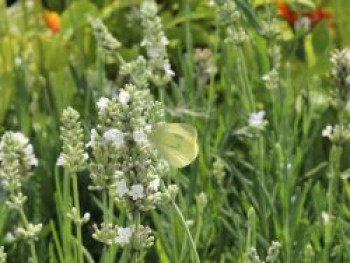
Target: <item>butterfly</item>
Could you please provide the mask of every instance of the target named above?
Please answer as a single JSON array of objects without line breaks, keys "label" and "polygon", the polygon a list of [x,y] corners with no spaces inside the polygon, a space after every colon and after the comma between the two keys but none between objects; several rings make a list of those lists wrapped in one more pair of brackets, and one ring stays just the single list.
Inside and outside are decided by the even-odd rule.
[{"label": "butterfly", "polygon": [[180,123],[167,123],[163,124],[159,124],[152,128],[151,132],[148,136],[149,141],[158,151],[163,158],[172,166],[176,168],[180,168],[184,167],[188,165],[197,157],[198,153],[197,134],[197,130],[192,126],[188,124]]}]

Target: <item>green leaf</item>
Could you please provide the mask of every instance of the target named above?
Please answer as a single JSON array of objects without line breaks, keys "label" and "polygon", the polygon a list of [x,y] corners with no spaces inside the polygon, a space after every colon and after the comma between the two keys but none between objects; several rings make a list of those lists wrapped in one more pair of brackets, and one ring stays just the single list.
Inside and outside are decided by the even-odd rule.
[{"label": "green leaf", "polygon": [[156,242],[157,254],[158,252],[160,262],[167,263],[169,263],[170,262],[167,255],[165,250],[164,249],[162,245],[162,243],[158,238]]},{"label": "green leaf", "polygon": [[14,75],[11,73],[6,73],[1,75],[0,76],[0,92],[1,96],[0,111],[0,124],[2,124],[7,111],[10,106],[11,102],[14,92],[15,83],[14,82]]},{"label": "green leaf", "polygon": [[65,67],[58,71],[50,72],[50,86],[52,89],[53,94],[56,102],[57,107],[59,111],[60,112],[67,107],[72,104],[73,95],[76,90],[76,86],[74,80],[70,71],[68,67]]},{"label": "green leaf", "polygon": [[63,30],[81,27],[82,26],[88,22],[87,20],[89,15],[94,16],[98,14],[98,11],[95,5],[87,1],[75,1],[70,5],[62,15],[62,28]]},{"label": "green leaf", "polygon": [[313,48],[316,55],[321,55],[327,52],[328,52],[329,49],[331,45],[331,36],[329,28],[327,27],[325,23],[320,23],[319,25],[315,27],[312,34],[312,38]]}]

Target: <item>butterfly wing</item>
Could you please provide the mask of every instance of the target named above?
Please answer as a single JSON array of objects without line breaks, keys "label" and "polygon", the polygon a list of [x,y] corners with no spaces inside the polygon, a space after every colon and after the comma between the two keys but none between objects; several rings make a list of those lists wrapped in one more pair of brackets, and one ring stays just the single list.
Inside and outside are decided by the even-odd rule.
[{"label": "butterfly wing", "polygon": [[162,157],[168,161],[170,165],[177,168],[181,168],[191,163],[197,156],[198,152],[197,137],[197,133],[196,129],[192,126],[187,124],[177,123],[169,123],[167,124],[161,124],[154,127],[149,137],[150,142],[153,144],[162,156]]}]

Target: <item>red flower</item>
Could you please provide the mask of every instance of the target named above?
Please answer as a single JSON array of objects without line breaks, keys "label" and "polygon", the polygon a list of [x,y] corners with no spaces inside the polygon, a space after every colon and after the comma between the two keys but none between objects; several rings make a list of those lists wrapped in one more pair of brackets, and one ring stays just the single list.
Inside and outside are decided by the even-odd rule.
[{"label": "red flower", "polygon": [[322,21],[326,19],[328,19],[332,17],[332,15],[328,10],[322,9],[318,9],[311,12],[306,14],[306,15],[309,19],[313,27],[315,26]]},{"label": "red flower", "polygon": [[311,28],[315,27],[318,24],[324,20],[332,17],[332,13],[327,10],[320,8],[304,13],[298,13],[294,11],[284,2],[280,2],[278,5],[278,10],[281,17],[283,18],[289,23],[293,30],[296,30],[298,26],[302,20],[308,20]]},{"label": "red flower", "polygon": [[292,10],[290,9],[286,3],[282,2],[278,4],[278,6],[279,14],[287,21],[293,26],[298,19],[298,15]]}]

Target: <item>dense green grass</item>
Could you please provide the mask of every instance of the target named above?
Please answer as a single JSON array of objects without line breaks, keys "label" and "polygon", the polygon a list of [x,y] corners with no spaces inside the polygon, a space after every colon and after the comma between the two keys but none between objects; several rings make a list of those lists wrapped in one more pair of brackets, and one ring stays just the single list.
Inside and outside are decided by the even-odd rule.
[{"label": "dense green grass", "polygon": [[[249,262],[247,254],[253,246],[264,261],[273,240],[281,243],[279,262],[350,262],[349,236],[350,232],[350,191],[348,179],[348,143],[334,144],[320,134],[327,124],[348,123],[349,114],[332,106],[331,95],[336,86],[330,75],[330,53],[337,48],[343,48],[350,44],[349,24],[350,6],[348,0],[316,1],[316,6],[323,4],[334,14],[330,20],[337,25],[331,31],[323,21],[307,34],[285,34],[288,24],[279,17],[274,4],[254,7],[251,1],[235,0],[241,18],[233,27],[243,28],[249,36],[249,41],[240,45],[225,41],[227,24],[222,26],[217,11],[204,0],[158,1],[164,30],[169,39],[168,54],[175,73],[174,79],[164,87],[149,86],[155,97],[164,104],[169,122],[184,122],[194,125],[198,131],[199,155],[195,162],[181,170],[172,170],[171,181],[180,187],[176,202],[188,223],[201,262]],[[70,105],[81,113],[87,142],[90,129],[96,122],[97,110],[95,104],[100,96],[110,96],[127,81],[119,73],[121,62],[105,56],[99,51],[86,15],[100,16],[110,31],[122,44],[120,55],[127,62],[146,52],[140,45],[143,35],[138,16],[139,1],[64,1],[56,2],[52,0],[52,6],[60,10],[62,27],[59,33],[52,35],[43,23],[41,2],[35,1],[33,10],[27,10],[24,5],[10,15],[3,4],[0,8],[0,133],[10,130],[21,131],[30,138],[40,163],[34,174],[25,184],[25,191],[29,198],[25,210],[32,222],[42,222],[44,226],[36,245],[39,262],[74,262],[75,251],[65,251],[65,247],[75,246],[75,234],[65,214],[73,197],[67,194],[69,175],[55,165],[62,145],[59,135],[60,113]],[[193,250],[177,210],[171,205],[142,215],[141,221],[154,229],[155,245],[141,252],[139,262],[195,262]],[[87,262],[108,262],[108,253],[115,257],[115,262],[130,262],[130,248],[114,247],[107,253],[103,246],[92,238],[92,224],[101,221],[103,206],[98,195],[88,190],[90,181],[88,172],[84,171],[78,174],[81,212],[91,212],[91,221],[83,227],[83,242]],[[18,214],[11,212],[2,201],[0,207],[0,241],[8,255],[8,262],[26,262],[30,252],[25,242],[11,242],[5,236],[17,226]],[[282,50],[277,89],[267,90],[262,77],[276,66],[275,57],[268,49],[275,45],[280,46]],[[265,109],[267,123],[264,129],[258,130],[247,127],[250,114]],[[208,75],[198,60],[198,47],[211,50],[211,64],[218,70]],[[284,31],[281,41],[263,34],[266,24],[274,23]],[[115,222],[124,223],[128,215],[116,206]],[[202,207],[200,201],[203,192],[208,202]],[[324,218],[326,212],[330,216],[329,223]]]}]

